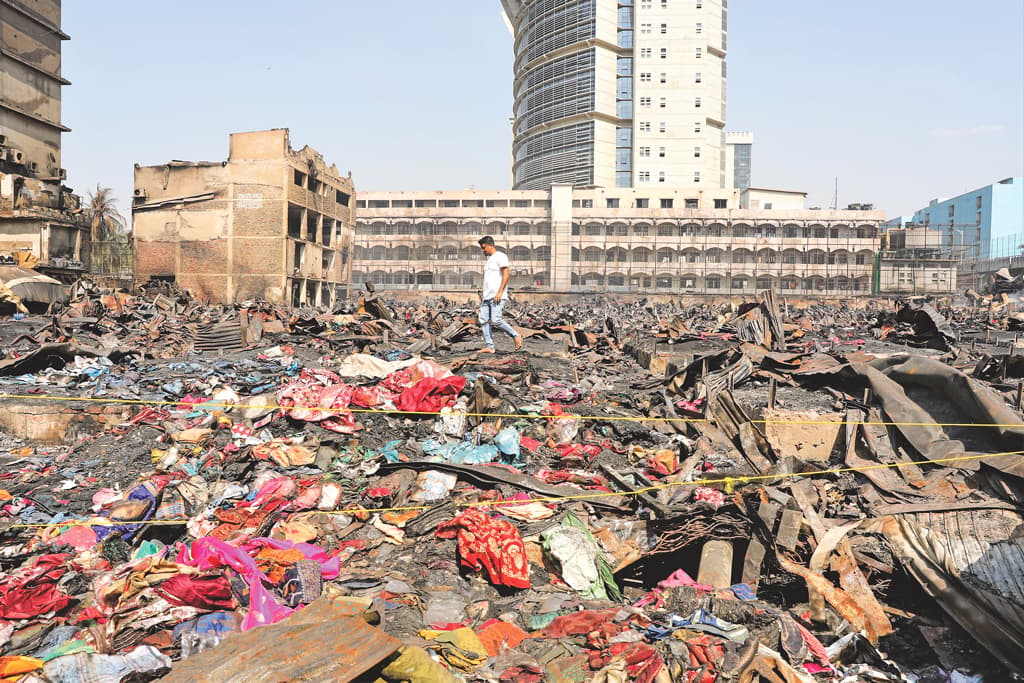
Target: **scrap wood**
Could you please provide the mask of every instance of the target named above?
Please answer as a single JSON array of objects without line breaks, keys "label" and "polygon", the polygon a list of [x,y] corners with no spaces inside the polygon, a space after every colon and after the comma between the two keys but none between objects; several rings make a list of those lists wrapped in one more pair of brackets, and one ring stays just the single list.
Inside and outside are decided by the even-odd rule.
[{"label": "scrap wood", "polygon": [[861,607],[856,600],[843,590],[836,587],[822,575],[788,559],[780,553],[775,556],[783,570],[801,577],[807,582],[808,586],[822,595],[837,611],[844,618],[858,631],[864,631],[870,642],[877,643],[879,638],[891,632],[891,625],[886,618],[884,623],[875,623],[871,618]]}]

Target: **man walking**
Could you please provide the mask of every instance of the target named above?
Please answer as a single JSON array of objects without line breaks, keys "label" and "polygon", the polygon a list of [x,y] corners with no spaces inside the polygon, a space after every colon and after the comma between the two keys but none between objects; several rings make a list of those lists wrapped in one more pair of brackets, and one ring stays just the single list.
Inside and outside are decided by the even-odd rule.
[{"label": "man walking", "polygon": [[481,325],[485,346],[480,352],[487,353],[495,353],[495,347],[490,326],[495,326],[513,338],[515,351],[521,349],[523,344],[521,336],[502,318],[502,309],[508,298],[507,284],[510,278],[510,270],[508,258],[504,253],[497,251],[492,236],[484,236],[478,242],[487,259],[484,269],[481,306],[478,320]]}]

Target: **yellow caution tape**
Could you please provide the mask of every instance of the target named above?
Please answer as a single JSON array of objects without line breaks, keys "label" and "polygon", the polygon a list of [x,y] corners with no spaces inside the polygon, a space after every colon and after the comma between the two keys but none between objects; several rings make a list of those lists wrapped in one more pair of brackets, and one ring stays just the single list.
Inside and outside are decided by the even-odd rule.
[{"label": "yellow caution tape", "polygon": [[[969,455],[946,458],[895,463],[884,463],[855,467],[844,467],[803,472],[732,476],[714,479],[702,479],[691,481],[661,483],[628,491],[610,492],[589,492],[576,495],[505,500],[496,500],[456,503],[455,508],[472,508],[526,505],[532,503],[558,503],[610,497],[636,496],[661,490],[689,486],[722,486],[727,493],[732,493],[737,486],[751,482],[864,472],[876,470],[959,462],[989,458],[1024,455],[1024,450],[998,453]],[[127,525],[146,526],[187,524],[188,519],[172,520],[157,520],[133,522],[100,519],[96,520],[73,520],[57,523],[27,524],[14,524],[8,528],[44,528],[66,526],[96,526]],[[432,506],[413,506],[374,508],[354,508],[326,511],[315,510],[297,511],[293,514],[302,516],[396,512],[427,510]]]}]

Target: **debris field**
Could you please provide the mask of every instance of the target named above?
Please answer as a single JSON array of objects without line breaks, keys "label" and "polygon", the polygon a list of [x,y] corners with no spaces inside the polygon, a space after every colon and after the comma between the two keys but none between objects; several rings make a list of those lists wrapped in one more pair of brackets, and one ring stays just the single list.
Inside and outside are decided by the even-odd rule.
[{"label": "debris field", "polygon": [[743,682],[903,681],[924,683],[1015,680],[1024,669],[1024,427],[1017,318],[1006,298],[976,297],[965,307],[924,299],[794,303],[768,293],[741,305],[586,298],[576,304],[516,303],[505,314],[526,340],[520,352],[503,336],[496,354],[483,354],[475,304],[436,298],[404,304],[372,293],[332,311],[281,308],[257,301],[231,307],[205,305],[169,288],[127,294],[79,286],[67,305],[0,318],[0,680],[25,682],[236,681]]}]

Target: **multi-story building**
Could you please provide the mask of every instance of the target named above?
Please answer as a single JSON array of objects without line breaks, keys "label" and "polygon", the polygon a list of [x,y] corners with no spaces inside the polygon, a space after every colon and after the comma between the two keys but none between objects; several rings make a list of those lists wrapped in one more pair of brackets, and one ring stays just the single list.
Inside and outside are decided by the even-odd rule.
[{"label": "multi-story building", "polygon": [[881,237],[876,292],[882,294],[954,294],[957,290],[957,268],[960,261],[959,256],[944,245],[943,234],[919,224],[903,227],[889,227]]},{"label": "multi-story building", "polygon": [[725,160],[727,3],[721,0],[501,0],[515,39],[513,189],[546,190],[553,184],[567,183],[577,187],[642,188],[689,187],[699,189],[730,187]]},{"label": "multi-story building", "polygon": [[70,130],[61,123],[61,88],[70,83],[61,76],[61,45],[70,37],[61,30],[61,0],[0,0],[0,255],[64,279],[72,279],[88,269],[90,249],[89,223],[78,211],[81,201],[62,183],[67,174],[61,166],[61,134]]},{"label": "multi-story building", "polygon": [[718,190],[704,194],[687,190],[583,189],[557,184],[547,190],[360,193],[353,281],[369,280],[384,288],[472,292],[481,286],[483,259],[476,240],[489,233],[510,257],[513,291],[682,293],[747,295],[766,289],[797,295],[871,295],[882,211],[738,210],[738,190]]},{"label": "multi-story building", "polygon": [[886,228],[913,225],[926,226],[941,235],[944,248],[963,253],[964,261],[975,261],[1019,255],[1024,233],[1024,177],[1011,177],[948,199],[934,199],[911,216],[898,217],[886,223]]},{"label": "multi-story building", "polygon": [[136,166],[133,204],[136,280],[143,281],[154,278],[172,281],[197,296],[216,302],[236,302],[260,298],[276,303],[329,306],[346,294],[350,277],[355,215],[354,187],[351,176],[341,177],[335,165],[328,166],[320,154],[307,146],[297,152],[290,147],[288,129],[231,134],[229,158],[224,162],[176,162],[155,166]]}]

